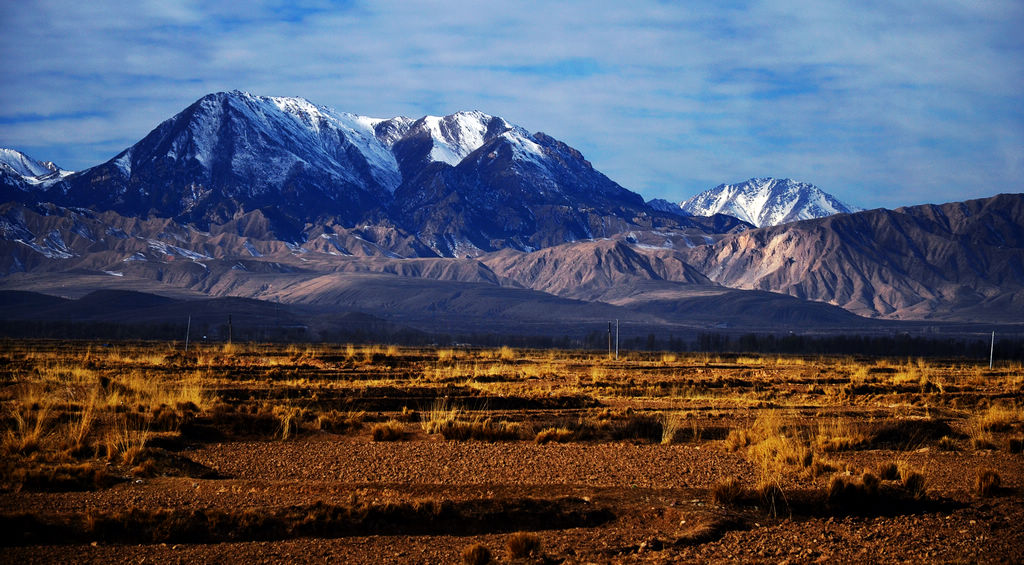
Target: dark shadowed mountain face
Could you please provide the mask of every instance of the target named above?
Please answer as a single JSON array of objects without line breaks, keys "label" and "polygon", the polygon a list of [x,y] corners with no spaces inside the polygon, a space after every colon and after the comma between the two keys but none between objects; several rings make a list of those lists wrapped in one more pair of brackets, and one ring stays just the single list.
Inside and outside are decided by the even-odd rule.
[{"label": "dark shadowed mountain face", "polygon": [[[431,255],[452,256],[474,255],[507,247],[529,249],[615,233],[626,227],[649,224],[651,212],[640,196],[623,188],[595,170],[578,151],[542,133],[533,134],[500,118],[477,112],[462,112],[442,117],[376,119],[336,111],[298,98],[273,98],[233,92],[207,95],[159,126],[139,142],[105,163],[29,193],[7,192],[23,202],[46,201],[139,217],[158,216],[194,224],[201,229],[224,224],[259,209],[277,236],[297,243],[306,239],[309,227],[331,222],[348,228],[366,224],[390,226],[417,237]],[[660,223],[678,224],[680,220],[665,214]]]}]

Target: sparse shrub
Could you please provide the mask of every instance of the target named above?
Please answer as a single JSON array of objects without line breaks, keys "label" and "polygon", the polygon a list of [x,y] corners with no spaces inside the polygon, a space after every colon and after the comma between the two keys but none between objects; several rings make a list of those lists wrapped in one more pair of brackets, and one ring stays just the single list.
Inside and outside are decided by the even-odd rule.
[{"label": "sparse shrub", "polygon": [[518,423],[478,417],[472,420],[444,420],[431,427],[427,432],[440,434],[447,440],[466,440],[473,439],[490,442],[514,440],[519,438],[523,427]]},{"label": "sparse shrub", "polygon": [[343,433],[361,429],[366,415],[365,411],[351,412],[341,412],[334,410],[330,412],[319,414],[315,422],[317,429],[324,431],[338,433]]},{"label": "sparse shrub", "polygon": [[564,427],[549,427],[538,432],[534,439],[536,444],[541,445],[549,442],[562,443],[572,441],[575,435],[573,431]]},{"label": "sparse shrub", "polygon": [[972,445],[975,449],[980,450],[988,450],[995,449],[996,446],[990,436],[986,434],[986,436],[972,437]]},{"label": "sparse shrub", "polygon": [[512,361],[517,358],[516,351],[508,346],[503,346],[499,349],[498,356],[502,361]]},{"label": "sparse shrub", "polygon": [[926,495],[926,479],[923,473],[917,470],[904,465],[900,467],[900,480],[901,484],[908,494],[917,499],[923,499]]},{"label": "sparse shrub", "polygon": [[98,391],[94,388],[91,394],[79,412],[78,417],[69,421],[64,430],[64,437],[67,447],[73,455],[79,455],[84,454],[88,447],[88,437],[91,432],[95,418]]},{"label": "sparse shrub", "polygon": [[833,475],[829,482],[827,495],[829,504],[840,507],[861,507],[872,503],[878,498],[880,482],[876,475],[865,473],[860,477],[856,477],[839,474]]},{"label": "sparse shrub", "polygon": [[745,491],[740,481],[735,477],[731,477],[718,481],[712,489],[710,495],[710,502],[715,505],[726,506],[731,505],[742,497]]},{"label": "sparse shrub", "polygon": [[395,420],[388,420],[390,421],[374,424],[371,429],[371,436],[374,441],[397,441],[405,438],[405,434],[404,426],[399,422]]},{"label": "sparse shrub", "polygon": [[540,537],[535,534],[526,532],[518,532],[510,535],[507,540],[506,545],[510,558],[517,559],[539,556],[542,548]]},{"label": "sparse shrub", "polygon": [[896,463],[892,462],[888,462],[881,465],[877,470],[877,476],[884,480],[891,480],[889,481],[899,480],[900,476],[900,472]]},{"label": "sparse shrub", "polygon": [[465,565],[485,565],[491,562],[492,558],[490,550],[482,544],[477,543],[464,548],[461,553],[462,563]]},{"label": "sparse shrub", "polygon": [[686,414],[674,411],[661,414],[662,433],[661,442],[663,445],[667,445],[685,440],[689,430],[689,439],[699,442],[702,432],[699,422],[696,418],[691,418]]},{"label": "sparse shrub", "polygon": [[959,448],[956,441],[949,436],[942,436],[936,444],[938,448],[947,451],[957,451]]},{"label": "sparse shrub", "polygon": [[49,403],[27,402],[23,400],[22,406],[13,408],[10,415],[14,421],[13,429],[4,430],[3,447],[7,452],[16,453],[30,453],[40,448],[42,442],[49,433],[49,424],[51,417]]},{"label": "sparse shrub", "polygon": [[751,444],[751,438],[747,431],[738,429],[732,429],[729,433],[725,441],[725,447],[730,451],[736,451]]},{"label": "sparse shrub", "polygon": [[999,489],[1001,482],[1000,476],[994,469],[983,469],[978,472],[975,484],[975,490],[978,495],[984,497],[990,497],[995,496]]},{"label": "sparse shrub", "polygon": [[437,358],[439,362],[449,362],[455,359],[456,355],[455,350],[451,349],[439,349],[437,352]]},{"label": "sparse shrub", "polygon": [[859,449],[867,445],[869,440],[868,435],[856,425],[848,421],[840,419],[836,419],[826,423],[819,424],[818,432],[815,438],[815,445],[824,452]]},{"label": "sparse shrub", "polygon": [[103,446],[107,460],[113,462],[119,462],[127,466],[132,466],[137,458],[143,451],[148,440],[150,433],[148,428],[134,429],[129,423],[127,418],[117,418],[107,430],[103,440]]},{"label": "sparse shrub", "polygon": [[279,423],[278,432],[280,439],[287,440],[297,434],[299,427],[303,410],[298,407],[283,405],[279,405],[272,408],[272,413],[277,419]]},{"label": "sparse shrub", "polygon": [[983,412],[974,416],[972,419],[985,431],[1006,431],[1016,424],[1024,422],[1024,409],[1014,405],[993,405]]}]

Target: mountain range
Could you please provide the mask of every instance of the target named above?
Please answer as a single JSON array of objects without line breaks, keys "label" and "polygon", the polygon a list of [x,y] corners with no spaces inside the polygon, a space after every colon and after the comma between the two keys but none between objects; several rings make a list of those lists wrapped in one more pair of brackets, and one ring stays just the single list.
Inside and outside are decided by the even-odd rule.
[{"label": "mountain range", "polygon": [[476,111],[437,117],[378,119],[343,113],[296,98],[275,98],[232,92],[205,96],[108,161],[75,174],[9,150],[0,154],[0,290],[38,292],[72,298],[110,289],[140,291],[199,303],[208,297],[236,297],[316,308],[319,314],[357,312],[427,330],[457,325],[481,330],[551,333],[617,318],[627,327],[681,331],[729,328],[800,331],[848,328],[893,332],[892,320],[1019,323],[1024,317],[1024,196],[1008,194],[964,203],[857,211],[807,183],[765,177],[718,187],[681,204],[647,201],[601,174],[577,150],[549,136]]}]

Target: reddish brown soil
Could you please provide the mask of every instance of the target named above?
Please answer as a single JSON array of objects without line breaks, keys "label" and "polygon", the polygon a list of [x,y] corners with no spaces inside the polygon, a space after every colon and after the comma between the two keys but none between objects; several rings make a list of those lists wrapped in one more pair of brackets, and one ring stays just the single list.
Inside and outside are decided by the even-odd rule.
[{"label": "reddish brown soil", "polygon": [[[752,480],[753,469],[744,459],[709,442],[702,445],[636,445],[628,443],[564,444],[445,442],[430,437],[390,443],[372,443],[368,437],[323,435],[296,441],[236,442],[208,445],[187,453],[190,457],[231,477],[226,479],[144,478],[94,492],[0,494],[0,508],[40,513],[114,511],[124,508],[267,508],[320,502],[343,503],[353,494],[374,503],[433,498],[457,500],[526,496],[540,498],[578,496],[612,510],[617,519],[600,527],[547,530],[537,524],[546,557],[567,562],[879,562],[1012,562],[1021,558],[1024,545],[1021,456],[995,452],[966,453],[917,452],[904,455],[907,460],[928,470],[930,496],[947,502],[938,509],[891,516],[785,516],[773,519],[752,508],[722,509],[708,506],[706,490],[725,476]],[[5,562],[65,562],[365,562],[432,563],[456,562],[463,547],[482,542],[501,558],[507,533],[469,536],[380,536],[197,545],[62,545],[3,548]],[[992,499],[979,499],[971,493],[972,470],[981,466],[998,469],[1007,491]],[[723,517],[738,517],[742,523],[726,526],[703,543],[670,545],[691,528],[711,524]],[[864,465],[891,458],[891,452],[850,452],[848,459]]]},{"label": "reddish brown soil", "polygon": [[[0,550],[2,563],[458,563],[463,549],[476,543],[488,546],[497,562],[510,562],[506,542],[514,531],[532,530],[542,542],[541,554],[515,562],[544,563],[819,563],[1022,562],[1024,552],[1024,455],[1008,451],[1006,439],[1021,435],[1020,421],[1000,425],[989,447],[972,441],[967,419],[996,400],[1019,402],[1021,379],[1010,371],[1000,384],[971,384],[967,377],[947,377],[945,393],[925,393],[919,382],[871,381],[877,392],[841,396],[838,392],[854,369],[835,366],[723,364],[715,367],[636,361],[590,373],[591,362],[555,363],[539,378],[514,365],[498,384],[481,380],[490,398],[540,407],[497,411],[478,408],[468,415],[515,421],[530,430],[602,417],[598,412],[607,408],[626,419],[663,410],[689,411],[703,435],[666,446],[649,437],[620,440],[603,437],[537,445],[526,432],[516,441],[450,441],[424,431],[417,416],[395,410],[365,413],[366,423],[354,432],[321,432],[311,424],[319,412],[357,410],[373,389],[375,402],[415,390],[412,407],[429,406],[429,398],[473,393],[465,376],[418,380],[417,365],[434,366],[436,355],[421,354],[405,360],[408,380],[394,379],[392,392],[361,385],[361,379],[388,379],[389,370],[330,361],[289,369],[289,388],[280,396],[310,408],[306,419],[291,440],[276,439],[274,426],[262,431],[202,435],[222,417],[245,423],[271,391],[283,389],[257,366],[244,369],[255,376],[242,378],[227,370],[210,378],[210,389],[219,393],[219,408],[205,408],[195,421],[208,426],[167,449],[218,472],[218,478],[203,479],[156,472],[133,477],[127,468],[111,464],[111,473],[131,479],[110,487],[68,492],[46,492],[16,486],[0,493],[0,517],[8,520]],[[493,520],[484,525],[456,521],[451,529],[428,534],[352,535],[343,528],[308,537],[281,535],[218,543],[190,543],[171,534],[166,543],[106,537],[80,539],[91,518],[135,513],[148,516],[170,509],[259,515],[321,503],[342,508],[357,502],[376,509],[447,501],[503,505],[526,499],[571,504],[605,517],[584,528],[555,513],[524,526],[510,515],[508,525]],[[867,426],[925,418],[950,424],[951,438],[909,438],[899,446],[875,445],[816,454],[839,469],[816,477],[798,466],[775,477],[785,497],[773,515],[756,495],[725,506],[710,504],[710,491],[728,477],[751,489],[764,477],[746,448],[729,449],[728,430],[750,430],[757,414],[783,411],[795,429],[816,432],[818,423],[840,418]],[[892,462],[923,472],[928,490],[922,500],[905,497],[893,481],[883,482],[880,499],[860,508],[827,503],[830,476],[854,477]],[[372,442],[371,423],[401,419],[407,436],[402,441]],[[982,468],[999,474],[1002,487],[989,498],[975,492],[975,479]],[[17,387],[32,375],[30,369],[11,370],[2,401],[14,404]],[[572,394],[598,404],[599,408],[551,407]],[[63,539],[59,527],[31,522],[60,518],[80,525]],[[643,388],[658,381],[673,381],[678,390]],[[369,531],[384,531],[394,524],[369,524]],[[23,530],[35,532],[29,546],[24,541]]]}]

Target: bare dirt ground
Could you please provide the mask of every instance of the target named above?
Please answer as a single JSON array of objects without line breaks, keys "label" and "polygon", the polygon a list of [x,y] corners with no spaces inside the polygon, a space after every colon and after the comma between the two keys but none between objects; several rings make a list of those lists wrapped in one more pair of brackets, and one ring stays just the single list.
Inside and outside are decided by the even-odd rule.
[{"label": "bare dirt ground", "polygon": [[472,545],[486,547],[493,561],[526,563],[829,562],[1021,562],[1024,558],[1023,370],[1018,363],[989,370],[961,360],[872,359],[630,354],[617,361],[582,352],[253,345],[194,348],[187,354],[168,345],[6,342],[0,350],[4,412],[0,504],[0,556],[3,562],[201,563],[230,562],[462,563],[475,562],[463,552]]}]

